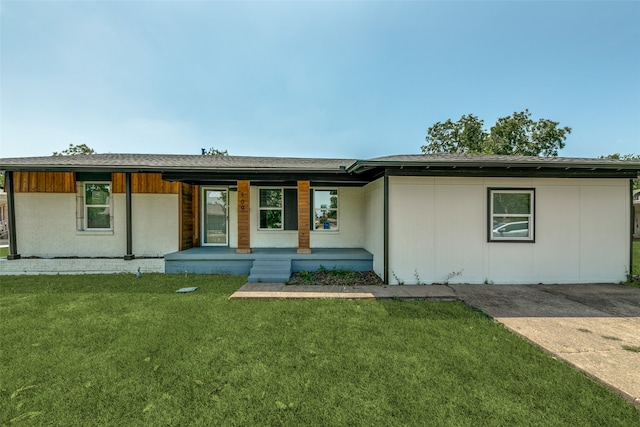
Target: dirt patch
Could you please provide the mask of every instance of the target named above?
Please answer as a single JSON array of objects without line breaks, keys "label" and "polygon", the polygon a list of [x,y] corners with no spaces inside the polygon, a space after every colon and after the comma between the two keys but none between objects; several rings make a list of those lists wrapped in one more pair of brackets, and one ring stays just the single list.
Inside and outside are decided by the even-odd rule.
[{"label": "dirt patch", "polygon": [[352,286],[375,285],[384,285],[384,281],[372,271],[359,272],[357,271],[323,270],[312,272],[305,271],[293,273],[287,285],[312,285],[335,286]]}]

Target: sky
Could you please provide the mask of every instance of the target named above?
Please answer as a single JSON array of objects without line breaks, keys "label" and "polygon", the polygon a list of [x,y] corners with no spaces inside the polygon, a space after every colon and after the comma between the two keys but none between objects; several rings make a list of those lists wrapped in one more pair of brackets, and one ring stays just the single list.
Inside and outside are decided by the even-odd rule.
[{"label": "sky", "polygon": [[640,2],[434,1],[56,1],[0,0],[0,157],[48,156],[71,145],[86,144],[99,153],[201,154],[201,148],[227,150],[230,155],[369,159],[390,154],[419,154],[429,126],[470,113],[479,117],[488,130],[498,118],[529,109],[534,120],[545,118],[573,128],[560,157],[594,157],[614,153],[640,153]]}]

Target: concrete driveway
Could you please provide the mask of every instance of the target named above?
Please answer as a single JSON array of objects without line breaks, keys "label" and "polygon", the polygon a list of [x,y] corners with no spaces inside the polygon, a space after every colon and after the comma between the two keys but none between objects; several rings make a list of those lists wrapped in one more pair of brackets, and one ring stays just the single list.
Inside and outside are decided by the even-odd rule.
[{"label": "concrete driveway", "polygon": [[597,284],[593,285],[492,285],[450,285],[458,298],[488,314],[509,329],[541,347],[546,351],[576,367],[603,384],[608,386],[640,408],[640,336],[640,289],[614,284]]}]

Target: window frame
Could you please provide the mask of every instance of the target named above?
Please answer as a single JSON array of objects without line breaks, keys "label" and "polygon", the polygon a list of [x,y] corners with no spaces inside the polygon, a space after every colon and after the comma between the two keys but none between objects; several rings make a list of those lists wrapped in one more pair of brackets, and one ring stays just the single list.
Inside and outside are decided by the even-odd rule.
[{"label": "window frame", "polygon": [[[536,196],[535,188],[513,188],[491,187],[487,189],[487,242],[505,242],[528,243],[535,243],[535,233],[536,229],[535,225],[536,213]],[[494,214],[494,199],[493,195],[498,193],[513,194],[530,194],[530,212],[527,214],[516,213],[512,214]],[[515,236],[507,237],[497,237],[493,235],[494,221],[494,217],[502,217],[527,218],[529,235],[525,237],[519,237]]]},{"label": "window frame", "polygon": [[[340,193],[338,187],[329,188],[331,187],[319,187],[317,188],[313,188],[312,202],[311,211],[312,217],[311,219],[312,231],[323,232],[338,232],[340,229],[340,221],[339,217],[340,213]],[[336,224],[336,228],[330,229],[320,228],[316,228],[315,224],[316,222],[316,211],[331,211],[335,212]],[[315,204],[317,199],[316,194],[317,191],[328,191],[330,192],[335,191],[335,195],[337,199],[336,207],[334,208],[329,207],[325,208],[316,208]]]},{"label": "window frame", "polygon": [[[284,195],[284,187],[258,187],[258,230],[263,231],[282,231],[285,229],[284,226],[285,219],[284,218],[284,202],[285,204]],[[261,217],[263,211],[272,211],[270,210],[280,211],[280,219],[281,219],[279,228],[262,228],[261,223]],[[280,190],[280,207],[265,207],[261,206],[261,201],[262,199],[261,194],[263,190]]]},{"label": "window frame", "polygon": [[[112,200],[113,190],[111,181],[82,181],[83,200],[83,231],[113,231]],[[91,204],[87,203],[87,185],[108,185],[108,203],[104,204]],[[109,227],[89,227],[89,208],[109,208]]]}]

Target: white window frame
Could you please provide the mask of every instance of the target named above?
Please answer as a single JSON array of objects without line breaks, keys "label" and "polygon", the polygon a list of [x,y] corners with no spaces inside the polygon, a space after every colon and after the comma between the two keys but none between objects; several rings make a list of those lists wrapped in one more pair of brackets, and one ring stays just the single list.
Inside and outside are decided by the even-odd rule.
[{"label": "white window frame", "polygon": [[[520,242],[535,243],[535,188],[488,188],[488,242]],[[529,214],[515,213],[494,213],[494,194],[501,194],[528,194],[530,197]],[[495,218],[525,218],[528,223],[528,236],[494,236]]]},{"label": "white window frame", "polygon": [[[312,219],[313,231],[324,232],[335,232],[339,231],[340,227],[339,210],[340,212],[340,199],[339,188],[326,188],[323,187],[319,188],[313,188],[313,206],[311,207],[312,213]],[[336,213],[336,218],[337,224],[336,228],[331,229],[317,228],[315,227],[316,213],[318,211],[332,211]],[[317,199],[316,194],[317,191],[334,191],[336,192],[335,196],[337,197],[337,206],[334,208],[329,207],[325,208],[316,208],[316,203]]]},{"label": "white window frame", "polygon": [[[83,213],[84,217],[83,226],[84,230],[89,231],[109,231],[113,230],[112,200],[113,190],[112,181],[84,181],[82,185],[83,197]],[[88,204],[86,196],[87,189],[87,185],[108,185],[108,204]],[[89,227],[89,208],[109,208],[109,227],[107,228]]]},{"label": "white window frame", "polygon": [[[258,190],[258,224],[259,230],[264,231],[280,231],[284,230],[284,187],[260,187]],[[273,211],[271,210],[280,211],[280,215],[281,221],[279,228],[261,228],[261,215],[263,211]],[[261,196],[262,190],[280,190],[280,207],[265,207],[261,206]]]}]

